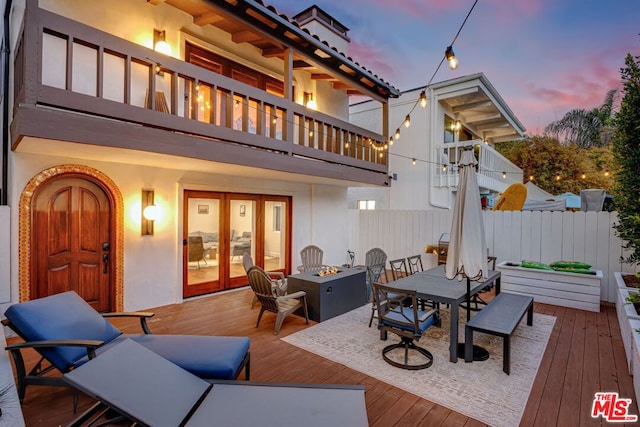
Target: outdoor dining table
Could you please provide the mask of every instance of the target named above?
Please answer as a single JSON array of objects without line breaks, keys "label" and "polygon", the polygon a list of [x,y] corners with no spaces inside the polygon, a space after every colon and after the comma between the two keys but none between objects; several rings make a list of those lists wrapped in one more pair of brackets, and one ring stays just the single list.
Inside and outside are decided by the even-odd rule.
[{"label": "outdoor dining table", "polygon": [[[500,293],[500,272],[489,270],[487,279],[483,282],[470,281],[469,292],[467,296],[467,280],[446,279],[444,265],[440,265],[430,269],[407,276],[385,285],[393,288],[417,291],[417,297],[450,305],[450,359],[451,363],[457,363],[458,359],[459,304],[477,293],[488,285],[495,284],[496,294]],[[381,339],[387,338],[381,331]]]}]

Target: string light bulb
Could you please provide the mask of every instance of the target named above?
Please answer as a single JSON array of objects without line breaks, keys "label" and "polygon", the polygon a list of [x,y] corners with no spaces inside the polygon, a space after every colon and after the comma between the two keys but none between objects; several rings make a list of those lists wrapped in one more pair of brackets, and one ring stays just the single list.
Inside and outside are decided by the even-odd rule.
[{"label": "string light bulb", "polygon": [[560,175],[556,175],[555,179],[556,181],[560,181],[561,178]]},{"label": "string light bulb", "polygon": [[529,181],[534,181],[534,175],[530,175],[529,177]]},{"label": "string light bulb", "polygon": [[586,174],[584,173],[581,174],[581,179],[586,179]]},{"label": "string light bulb", "polygon": [[420,105],[422,108],[426,108],[427,104],[427,100],[425,91],[424,90],[420,93],[419,97],[419,101]]},{"label": "string light bulb", "polygon": [[452,46],[448,46],[445,52],[445,56],[448,63],[448,65],[449,69],[454,70],[458,68],[459,62],[454,53],[453,50]]},{"label": "string light bulb", "polygon": [[605,171],[604,175],[605,177],[609,177],[610,175],[609,171]]},{"label": "string light bulb", "polygon": [[393,145],[394,140],[393,136],[390,136],[388,144],[391,146],[392,145]]},{"label": "string light bulb", "polygon": [[416,160],[414,157],[412,160],[412,165],[416,166],[414,165],[416,165]]},{"label": "string light bulb", "polygon": [[401,129],[397,128],[394,135],[395,140],[401,139],[400,138],[400,130]]},{"label": "string light bulb", "polygon": [[408,114],[405,118],[404,124],[406,128],[409,128],[410,126],[410,115]]},{"label": "string light bulb", "polygon": [[505,179],[506,179],[506,173],[504,170],[502,173],[502,178]]},{"label": "string light bulb", "polygon": [[442,171],[445,172],[447,171],[447,166],[448,165],[444,164],[442,166]]}]

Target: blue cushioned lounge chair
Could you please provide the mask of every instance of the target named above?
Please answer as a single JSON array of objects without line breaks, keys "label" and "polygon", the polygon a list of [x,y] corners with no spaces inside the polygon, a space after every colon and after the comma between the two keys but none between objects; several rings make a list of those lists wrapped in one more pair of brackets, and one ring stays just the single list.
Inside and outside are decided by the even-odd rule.
[{"label": "blue cushioned lounge chair", "polygon": [[[154,314],[147,312],[99,314],[75,292],[70,291],[13,305],[6,310],[4,324],[17,333],[25,342],[7,346],[15,362],[19,399],[23,401],[27,385],[44,385],[67,386],[61,377],[45,374],[57,370],[64,374],[84,364],[91,358],[98,356],[107,349],[128,338],[201,378],[208,379],[235,380],[244,368],[246,381],[250,376],[249,337],[202,336],[198,335],[152,335],[145,320]],[[105,317],[120,317],[134,316],[140,319],[143,334],[124,334],[112,325]],[[21,350],[33,348],[42,356],[39,362],[27,372]]]}]

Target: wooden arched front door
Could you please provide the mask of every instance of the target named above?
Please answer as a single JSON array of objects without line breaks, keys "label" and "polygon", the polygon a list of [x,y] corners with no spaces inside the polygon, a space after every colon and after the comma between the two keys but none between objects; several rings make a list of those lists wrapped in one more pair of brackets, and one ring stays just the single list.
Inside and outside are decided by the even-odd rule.
[{"label": "wooden arched front door", "polygon": [[75,291],[98,311],[113,311],[113,269],[111,265],[112,237],[112,203],[108,195],[102,187],[83,176],[69,175],[62,175],[48,181],[40,187],[32,199],[31,258],[31,294],[33,299],[71,290]]}]

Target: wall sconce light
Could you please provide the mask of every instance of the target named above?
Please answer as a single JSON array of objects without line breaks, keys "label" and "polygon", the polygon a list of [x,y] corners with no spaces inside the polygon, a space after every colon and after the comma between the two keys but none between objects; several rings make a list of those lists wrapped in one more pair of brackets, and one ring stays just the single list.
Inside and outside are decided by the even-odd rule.
[{"label": "wall sconce light", "polygon": [[162,29],[162,31],[154,29],[154,33],[153,42],[154,50],[160,53],[170,56],[172,52],[171,46],[165,41],[166,35],[166,31]]},{"label": "wall sconce light", "polygon": [[316,110],[317,106],[313,96],[313,92],[304,92],[304,97],[303,101],[305,106],[310,109]]},{"label": "wall sconce light", "polygon": [[446,60],[448,61],[448,65],[449,69],[454,70],[457,68],[459,63],[453,51],[452,46],[448,46],[446,50],[445,55]]},{"label": "wall sconce light", "polygon": [[159,217],[160,211],[158,207],[154,204],[154,190],[142,190],[141,213],[141,235],[154,235],[154,223]]}]

